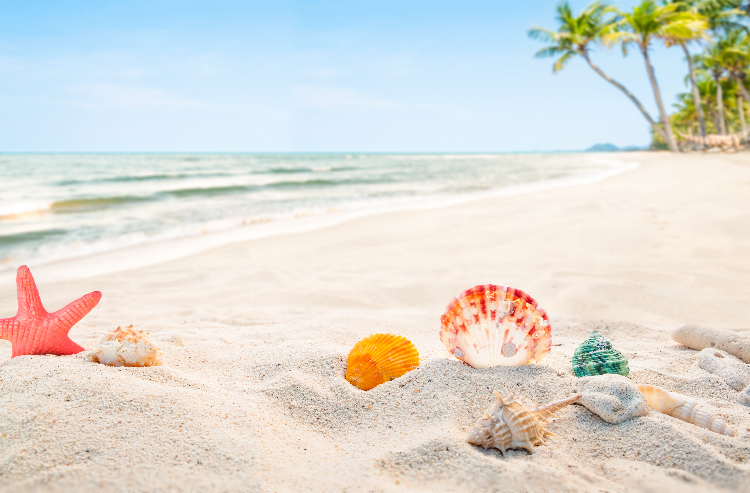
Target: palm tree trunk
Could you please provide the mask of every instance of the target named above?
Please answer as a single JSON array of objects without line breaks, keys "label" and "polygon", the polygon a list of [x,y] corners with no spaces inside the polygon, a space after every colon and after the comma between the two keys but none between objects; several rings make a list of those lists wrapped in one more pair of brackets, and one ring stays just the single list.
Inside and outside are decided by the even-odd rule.
[{"label": "palm tree trunk", "polygon": [[742,78],[738,76],[736,79],[737,84],[744,99],[750,103],[750,95],[744,85],[743,82]]},{"label": "palm tree trunk", "polygon": [[750,104],[750,95],[744,85],[742,77],[738,76],[737,78],[737,84],[741,92],[738,95],[738,112],[739,112],[742,125],[743,139],[745,139],[748,137],[746,125],[745,120],[745,112],[744,107],[742,101],[743,99]]},{"label": "palm tree trunk", "polygon": [[644,57],[645,62],[650,81],[653,89],[660,116],[661,123],[664,127],[664,132],[666,136],[665,140],[672,152],[678,152],[678,150],[674,137],[669,119],[664,107],[661,96],[655,76],[653,68],[650,63],[650,60],[648,54],[648,45],[644,46],[641,46],[641,51]]},{"label": "palm tree trunk", "polygon": [[717,111],[715,110],[717,109],[712,109],[711,111],[713,122],[714,120],[715,133],[718,134],[720,130],[719,116]]},{"label": "palm tree trunk", "polygon": [[621,84],[607,75],[596,65],[590,60],[587,52],[580,53],[581,54],[593,70],[608,82],[615,86],[621,91],[634,103],[652,127],[666,142],[667,138],[665,133],[661,127],[655,122],[637,98],[631,93]]},{"label": "palm tree trunk", "polygon": [[706,124],[701,102],[699,91],[697,85],[692,59],[686,44],[684,43],[680,43],[685,53],[689,69],[689,75],[691,83],[693,99],[699,123],[700,131],[700,135],[705,138],[706,134]]},{"label": "palm tree trunk", "polygon": [[723,95],[722,90],[721,83],[718,77],[716,77],[717,93],[717,107],[719,128],[717,129],[720,135],[726,135],[726,129],[724,117],[723,104]]}]

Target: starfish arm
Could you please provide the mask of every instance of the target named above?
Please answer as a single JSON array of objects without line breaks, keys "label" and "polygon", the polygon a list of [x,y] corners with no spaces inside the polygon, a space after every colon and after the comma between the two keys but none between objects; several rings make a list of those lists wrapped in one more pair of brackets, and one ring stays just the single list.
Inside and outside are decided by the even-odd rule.
[{"label": "starfish arm", "polygon": [[0,339],[11,340],[12,330],[15,326],[16,320],[14,316],[13,318],[0,319]]},{"label": "starfish arm", "polygon": [[97,305],[102,296],[101,292],[97,291],[85,295],[67,305],[63,308],[51,314],[52,323],[64,331],[65,334]]},{"label": "starfish arm", "polygon": [[43,354],[66,355],[70,355],[79,353],[86,350],[82,347],[73,341],[68,337],[67,336],[56,339],[53,343],[46,345],[42,351],[34,352],[29,354]]},{"label": "starfish arm", "polygon": [[28,267],[22,264],[17,271],[17,286],[18,308],[18,315],[32,317],[43,316],[47,313],[42,304],[36,284],[32,275]]}]

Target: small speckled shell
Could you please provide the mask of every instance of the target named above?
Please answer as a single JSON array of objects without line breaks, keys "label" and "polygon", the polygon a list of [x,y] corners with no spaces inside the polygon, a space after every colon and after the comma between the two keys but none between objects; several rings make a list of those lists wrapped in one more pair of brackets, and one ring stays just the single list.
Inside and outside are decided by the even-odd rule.
[{"label": "small speckled shell", "polygon": [[374,334],[360,341],[353,347],[348,356],[346,379],[353,385],[362,390],[369,390],[380,384],[394,379],[419,366],[419,353],[413,344],[405,338],[394,334]]},{"label": "small speckled shell", "polygon": [[597,331],[592,331],[587,338],[575,351],[572,360],[573,371],[577,377],[592,376],[606,374],[619,374],[626,377],[630,374],[627,360],[620,352],[612,348],[611,342],[607,338]]},{"label": "small speckled shell", "polygon": [[518,366],[541,361],[551,349],[551,328],[546,313],[537,307],[537,302],[521,290],[489,284],[476,286],[462,293],[450,303],[441,318],[440,339],[451,354],[474,368],[488,368],[496,366]]},{"label": "small speckled shell", "polygon": [[117,329],[103,338],[99,345],[91,351],[89,357],[91,361],[115,367],[141,367],[162,365],[161,352],[156,344],[148,337],[148,333],[135,329],[131,326],[125,328],[117,327]]},{"label": "small speckled shell", "polygon": [[660,412],[703,428],[731,437],[735,436],[735,431],[727,426],[727,424],[707,408],[703,406],[696,400],[678,393],[667,391],[658,387],[645,384],[637,384],[636,387],[643,393],[647,400],[650,407]]}]

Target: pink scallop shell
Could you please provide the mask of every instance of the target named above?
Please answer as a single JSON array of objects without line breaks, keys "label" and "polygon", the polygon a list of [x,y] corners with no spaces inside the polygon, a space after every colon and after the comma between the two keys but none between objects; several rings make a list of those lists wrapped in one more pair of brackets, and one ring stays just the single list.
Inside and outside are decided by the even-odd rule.
[{"label": "pink scallop shell", "polygon": [[537,302],[523,291],[509,287],[497,286],[491,285],[478,285],[465,291],[450,303],[441,318],[440,338],[450,353],[474,368],[487,368],[500,365],[505,366],[518,366],[541,361],[551,349],[551,327],[546,313],[537,307]]}]

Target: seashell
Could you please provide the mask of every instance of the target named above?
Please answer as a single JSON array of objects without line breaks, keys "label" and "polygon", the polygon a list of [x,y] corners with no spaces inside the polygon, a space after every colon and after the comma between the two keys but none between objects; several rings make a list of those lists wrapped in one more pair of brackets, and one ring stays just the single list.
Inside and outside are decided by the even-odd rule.
[{"label": "seashell", "polygon": [[541,361],[551,349],[551,327],[546,313],[537,307],[537,302],[520,289],[491,285],[479,285],[465,291],[450,303],[441,318],[440,339],[451,354],[474,368],[488,368],[500,365],[505,366],[518,366]]},{"label": "seashell", "polygon": [[351,384],[362,390],[369,390],[380,384],[397,378],[419,366],[419,353],[413,344],[405,338],[394,334],[374,334],[356,343],[348,355],[346,378]]},{"label": "seashell", "polygon": [[678,393],[669,392],[658,387],[645,384],[637,384],[636,387],[643,393],[647,400],[650,407],[664,413],[681,420],[712,431],[732,437],[735,436],[735,431],[729,427],[725,422],[720,419],[711,411],[705,407],[696,400]]},{"label": "seashell", "polygon": [[750,365],[746,364],[739,359],[724,351],[713,348],[705,348],[697,356],[696,361],[696,365],[700,368],[718,376],[725,381],[727,385],[735,390],[740,391],[750,384]]},{"label": "seashell", "polygon": [[583,395],[577,403],[585,407],[605,421],[615,425],[634,417],[643,416],[648,414],[650,410],[647,400],[635,385],[627,378],[618,374],[606,374],[602,375],[581,377],[577,382],[577,390]]},{"label": "seashell", "polygon": [[474,445],[481,446],[486,449],[492,447],[499,449],[504,456],[507,449],[522,448],[533,454],[533,446],[544,443],[545,436],[557,436],[546,430],[547,422],[556,417],[553,413],[581,398],[581,394],[577,394],[569,398],[558,401],[537,409],[529,410],[516,401],[512,393],[502,398],[498,392],[494,391],[496,402],[485,411],[485,417],[480,419],[470,433],[467,441]]},{"label": "seashell", "polygon": [[148,333],[135,329],[131,326],[124,328],[118,326],[116,330],[104,337],[98,346],[89,353],[90,361],[117,367],[135,367],[158,366],[163,364],[160,358],[161,352],[156,344],[148,337]]},{"label": "seashell", "polygon": [[619,374],[627,377],[629,373],[628,363],[624,356],[618,351],[613,349],[610,341],[595,329],[588,337],[574,352],[572,360],[572,365],[574,373],[578,377],[607,374]]}]

